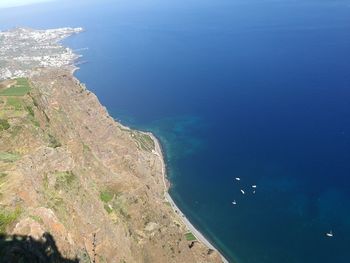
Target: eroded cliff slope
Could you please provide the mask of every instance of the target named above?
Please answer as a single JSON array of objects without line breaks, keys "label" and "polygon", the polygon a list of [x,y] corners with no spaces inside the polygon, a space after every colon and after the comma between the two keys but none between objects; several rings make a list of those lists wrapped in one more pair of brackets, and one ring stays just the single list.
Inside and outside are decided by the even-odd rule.
[{"label": "eroded cliff slope", "polygon": [[148,134],[129,129],[114,121],[100,104],[95,95],[87,90],[67,70],[53,69],[36,69],[30,78],[3,81],[0,86],[0,233],[25,235],[40,240],[45,232],[51,233],[59,250],[65,258],[77,258],[82,262],[163,262],[221,262],[219,255],[200,244],[187,241],[185,237],[186,230],[181,221],[164,199],[164,187],[161,160],[156,152],[155,143]]}]

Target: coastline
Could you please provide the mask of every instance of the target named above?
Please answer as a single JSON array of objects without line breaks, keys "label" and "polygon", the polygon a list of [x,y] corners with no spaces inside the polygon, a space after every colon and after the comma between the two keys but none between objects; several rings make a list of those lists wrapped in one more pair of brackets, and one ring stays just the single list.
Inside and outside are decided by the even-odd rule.
[{"label": "coastline", "polygon": [[155,136],[154,134],[150,132],[146,132],[146,134],[147,134],[151,137],[155,144],[155,149],[154,154],[158,156],[161,162],[162,166],[162,178],[164,186],[164,197],[167,202],[169,202],[175,214],[179,215],[178,216],[186,227],[196,238],[198,242],[200,242],[209,248],[215,251],[219,254],[221,258],[223,263],[229,263],[229,262],[211,242],[195,227],[179,208],[174,201],[168,192],[169,186],[168,179],[167,181],[166,168],[165,161],[162,149],[159,141]]},{"label": "coastline", "polygon": [[[167,179],[166,170],[166,166],[164,156],[160,142],[156,136],[151,132],[143,132],[151,137],[154,142],[155,148],[156,149],[151,151],[156,155],[157,155],[160,160],[162,168],[162,177],[164,188],[164,197],[165,201],[169,202],[175,214],[179,217],[181,221],[192,234],[196,237],[197,241],[203,244],[208,248],[218,253],[223,263],[230,263],[217,248],[194,226],[183,213],[176,204],[168,192],[170,185],[169,181]],[[77,55],[72,49],[68,48],[75,56],[69,65],[71,68],[71,75],[73,76],[76,71],[80,69],[74,62],[83,55]],[[128,129],[132,129],[130,127],[123,125],[118,120],[114,120],[123,126]],[[84,31],[82,27],[79,33]]]},{"label": "coastline", "polygon": [[[89,165],[87,170],[93,168],[99,169],[99,171],[105,171],[106,167],[110,168],[109,173],[105,173],[107,180],[111,174],[114,174],[115,169],[120,169],[118,162],[113,166],[106,166],[103,160],[107,162],[111,160],[115,156],[123,156],[129,152],[120,149],[122,148],[114,147],[115,144],[103,150],[96,143],[103,137],[114,141],[121,142],[125,150],[131,148],[128,143],[135,143],[135,139],[129,140],[129,133],[126,133],[128,137],[126,141],[121,140],[124,138],[117,138],[116,135],[110,127],[113,126],[109,119],[109,116],[106,108],[101,105],[96,95],[87,90],[84,84],[80,82],[80,80],[74,76],[75,71],[79,69],[74,62],[81,56],[74,53],[71,48],[62,49],[61,40],[73,34],[73,33],[68,34],[60,38],[59,37],[68,30],[72,30],[77,33],[82,32],[81,28],[74,29],[66,28],[43,31],[28,30],[26,31],[29,37],[33,37],[33,33],[41,33],[43,34],[42,38],[45,39],[46,34],[52,31],[57,33],[56,37],[58,40],[51,43],[47,40],[49,45],[53,46],[53,48],[58,47],[63,55],[68,54],[67,58],[61,61],[63,64],[52,68],[50,59],[44,66],[22,73],[30,79],[31,83],[36,83],[32,85],[37,87],[36,92],[33,96],[37,96],[42,106],[38,107],[37,101],[36,103],[33,97],[29,96],[32,107],[36,109],[34,113],[30,115],[34,118],[35,115],[39,120],[37,126],[44,125],[45,123],[45,127],[49,127],[49,122],[53,120],[57,123],[57,126],[63,125],[63,126],[58,129],[54,124],[51,132],[60,137],[59,139],[68,147],[61,151],[57,150],[57,155],[61,156],[60,154],[74,163],[73,153],[85,154],[85,146],[90,150],[86,150],[89,154],[86,155],[87,161],[91,157],[94,161],[96,158],[95,154],[98,153],[101,161],[101,167],[103,164],[103,169],[98,166],[100,163]],[[161,167],[157,166],[157,174],[161,172],[164,188],[157,181],[158,187],[153,200],[157,201],[152,203],[146,202],[142,205],[138,205],[138,211],[144,211],[148,212],[149,208],[155,208],[153,204],[162,203],[163,207],[162,210],[166,212],[169,215],[173,213],[167,206],[164,201],[167,201],[171,206],[174,212],[184,225],[196,238],[196,240],[202,244],[197,252],[194,250],[190,251],[187,247],[189,242],[183,238],[183,234],[184,228],[178,229],[174,223],[169,236],[166,235],[160,236],[160,240],[154,241],[159,243],[157,248],[153,248],[152,253],[159,253],[157,258],[162,257],[170,259],[169,254],[174,258],[174,247],[170,245],[170,248],[168,254],[164,254],[164,247],[160,247],[165,243],[175,244],[176,241],[173,236],[174,231],[181,242],[181,247],[179,246],[179,242],[176,243],[179,248],[187,248],[178,258],[179,261],[175,260],[174,262],[184,262],[185,257],[193,259],[188,262],[207,262],[206,259],[209,259],[210,254],[208,250],[209,249],[217,252],[219,254],[214,253],[212,262],[228,262],[214,246],[194,227],[177,206],[171,197],[168,192],[170,185],[166,177],[166,169],[164,157],[160,143],[156,137],[151,133],[143,133],[150,136],[154,144],[154,149],[152,149],[152,153],[158,157],[150,156],[152,160],[156,160],[159,158]],[[76,237],[80,242],[84,243],[85,248],[90,251],[86,244],[85,236],[87,232],[95,233],[100,231],[105,232],[102,236],[106,236],[106,233],[113,232],[115,237],[119,236],[122,231],[113,225],[106,225],[102,226],[100,218],[105,218],[109,222],[110,217],[107,215],[113,212],[117,208],[112,208],[111,200],[106,200],[101,197],[101,193],[105,192],[107,188],[104,182],[98,182],[101,184],[99,190],[96,186],[96,193],[90,197],[91,204],[94,204],[101,209],[100,217],[96,217],[94,218],[100,220],[91,225],[99,229],[97,230],[90,229],[89,222],[85,225],[72,220],[70,226],[72,229],[72,233],[78,233],[80,230],[83,235],[77,235]],[[141,217],[139,221],[137,216],[135,220],[131,221],[131,216],[127,214],[122,215],[135,224],[135,232],[144,240],[150,232],[154,231],[154,224],[157,225],[156,223],[147,221]],[[63,170],[64,175],[68,174],[72,176],[73,172],[70,170],[77,169],[74,173],[74,177],[79,175],[80,169],[72,166],[68,160],[66,164],[62,161],[53,160],[54,165],[45,167],[45,170],[50,170],[55,171],[53,176],[56,176],[57,171]],[[71,134],[69,128],[61,128],[66,124],[61,120],[61,115],[57,115],[57,110],[59,106],[60,108],[67,118],[64,120],[70,123],[78,123],[82,118],[84,121],[85,127],[77,127]],[[53,149],[60,148],[62,145],[54,135],[49,134],[46,136],[55,138],[54,146],[49,143],[49,146],[46,145],[47,142],[40,141],[36,142],[40,145],[44,145]],[[124,241],[118,245],[122,247],[125,246],[125,253],[129,258],[133,257],[129,251],[130,247],[128,247],[129,244],[128,239],[131,235],[123,235]],[[157,220],[164,223],[165,226],[169,225],[169,220],[173,219],[173,216],[169,217],[155,213],[150,213],[151,215],[155,215]],[[28,171],[24,169],[24,171],[30,175],[25,178],[31,178],[32,174],[38,174],[41,168],[35,165],[31,165]],[[101,246],[101,250],[106,250],[101,254],[106,254],[106,251],[111,251],[116,243],[112,238],[112,242]],[[60,238],[67,236],[70,232],[62,226],[61,232],[58,231],[54,234]],[[139,230],[136,227],[140,222],[145,226],[151,223],[149,228],[145,228],[146,234],[142,231],[136,232]],[[78,212],[73,212],[74,218],[89,218],[92,216],[90,215],[79,216]],[[68,194],[67,194],[65,201],[73,207],[77,204],[70,203],[72,200]],[[99,118],[108,121],[102,121],[97,125],[95,117],[99,115],[103,117]],[[70,106],[75,104],[77,101],[82,103],[84,106],[74,108]],[[135,180],[134,184],[144,186],[144,185],[142,180]],[[148,164],[136,160],[137,164],[142,164],[147,170]],[[25,221],[26,226],[30,225],[28,229],[32,230],[31,221]],[[37,158],[41,161],[46,154],[41,155],[41,151]],[[95,209],[85,209],[84,212],[88,213],[92,211],[95,213]],[[131,130],[129,127],[126,127],[116,120],[114,124],[123,126]],[[90,179],[92,184],[97,185],[93,180],[95,176],[91,176]],[[90,114],[91,107],[95,109],[95,114]],[[23,33],[20,28],[19,31],[14,33],[19,35]],[[124,173],[131,176],[130,170],[128,170]],[[80,170],[88,175],[89,172],[83,169]],[[167,262],[170,260],[162,261],[149,261],[152,262]],[[67,87],[67,88],[63,93],[61,87]],[[78,140],[74,141],[76,133],[78,136]],[[141,206],[143,205],[149,205],[148,209]],[[36,129],[32,131],[43,131],[45,130]],[[67,149],[71,150],[68,153],[63,151]],[[105,228],[104,230],[101,228],[108,226],[110,229]],[[83,152],[81,152],[81,145],[83,145]],[[91,132],[89,129],[94,129],[95,132]],[[135,262],[140,262],[144,260],[136,260]],[[52,207],[45,203],[44,206]],[[15,226],[20,226],[22,221]],[[23,230],[23,233],[27,233],[28,231]],[[53,158],[54,160],[57,156],[55,154]],[[46,196],[42,200],[47,200]],[[43,195],[47,194],[44,190]],[[55,153],[56,149],[51,151]],[[42,182],[39,179],[38,184]],[[51,215],[54,213],[51,209]],[[47,110],[44,112],[43,107]],[[45,137],[43,134],[40,138]],[[148,188],[149,192],[153,191]],[[121,162],[125,160],[117,160]],[[71,193],[71,191],[67,191],[67,193]],[[79,209],[71,209],[76,211]],[[71,245],[73,241],[69,241]],[[34,160],[30,159],[31,163]],[[41,186],[37,185],[38,189]],[[100,189],[100,194],[97,193]],[[54,233],[57,230],[53,229]],[[86,139],[84,142],[82,138]],[[86,198],[87,194],[83,196]],[[100,204],[102,200],[103,205]],[[96,251],[91,249],[94,253]],[[43,97],[40,96],[44,93]],[[80,155],[81,156],[85,157],[85,155]],[[107,182],[111,185],[110,181]],[[107,129],[107,135],[105,132]],[[56,165],[54,169],[52,167]],[[40,191],[36,191],[37,194]],[[58,218],[56,221],[59,222]],[[59,90],[60,92],[55,92]],[[35,136],[36,138],[40,136]],[[113,196],[115,195],[113,191]],[[64,242],[62,238],[62,243]],[[178,253],[180,254],[180,249]]]}]

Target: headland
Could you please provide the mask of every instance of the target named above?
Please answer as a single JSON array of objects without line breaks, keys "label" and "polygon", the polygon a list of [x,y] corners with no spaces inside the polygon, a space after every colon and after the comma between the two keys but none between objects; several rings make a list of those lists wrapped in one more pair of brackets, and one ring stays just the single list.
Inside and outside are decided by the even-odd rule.
[{"label": "headland", "polygon": [[[0,41],[5,44],[0,50],[3,59],[0,68],[0,173],[0,181],[1,233],[5,234],[7,241],[18,236],[25,236],[43,243],[48,232],[55,240],[55,245],[63,256],[85,262],[226,262],[213,246],[191,224],[181,212],[168,194],[165,164],[159,142],[152,134],[130,129],[115,121],[92,93],[71,74],[75,71],[74,60],[78,57],[69,49],[63,47],[59,44],[60,40],[83,29],[66,28],[50,30],[17,29],[0,33]],[[11,251],[0,251],[3,255],[10,256]]]}]

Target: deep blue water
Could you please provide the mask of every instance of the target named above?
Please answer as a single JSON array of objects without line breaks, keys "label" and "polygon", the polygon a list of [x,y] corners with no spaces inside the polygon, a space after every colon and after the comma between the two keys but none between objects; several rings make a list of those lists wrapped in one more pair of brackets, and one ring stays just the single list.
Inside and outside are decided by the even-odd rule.
[{"label": "deep blue water", "polygon": [[[94,1],[90,0],[47,4],[0,11],[0,27],[3,29],[20,25],[41,28],[67,26],[83,26],[87,31],[64,42],[72,48],[90,48],[81,52],[84,56],[82,60],[87,61],[75,75],[95,93],[115,118],[130,126],[150,130],[160,137],[167,156],[168,171],[172,184],[171,194],[184,212],[205,235],[232,261],[243,263],[318,263],[323,262],[342,263],[349,262],[350,234],[350,0],[142,0]],[[335,238],[325,238],[325,232],[333,230]],[[257,184],[256,194],[252,193],[251,184]],[[231,204],[232,200],[238,201],[236,207]],[[240,182],[235,181],[234,177],[242,177]],[[246,195],[240,193],[241,188],[245,189]]]}]

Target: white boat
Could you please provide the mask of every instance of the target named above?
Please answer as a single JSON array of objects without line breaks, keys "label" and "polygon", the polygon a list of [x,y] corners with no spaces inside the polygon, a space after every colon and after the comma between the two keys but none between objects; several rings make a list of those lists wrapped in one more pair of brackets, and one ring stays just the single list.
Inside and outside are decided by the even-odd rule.
[{"label": "white boat", "polygon": [[245,194],[245,191],[241,189],[242,190],[240,190],[242,194]]},{"label": "white boat", "polygon": [[257,188],[257,185],[252,185],[252,188]]},{"label": "white boat", "polygon": [[234,205],[236,205],[237,204],[235,200],[231,203]]},{"label": "white boat", "polygon": [[235,180],[239,181],[242,180],[238,177],[236,177]]},{"label": "white boat", "polygon": [[254,194],[257,192],[254,190],[253,193]]},{"label": "white boat", "polygon": [[329,237],[333,237],[333,232],[331,231],[328,233],[326,233],[326,236]]}]

